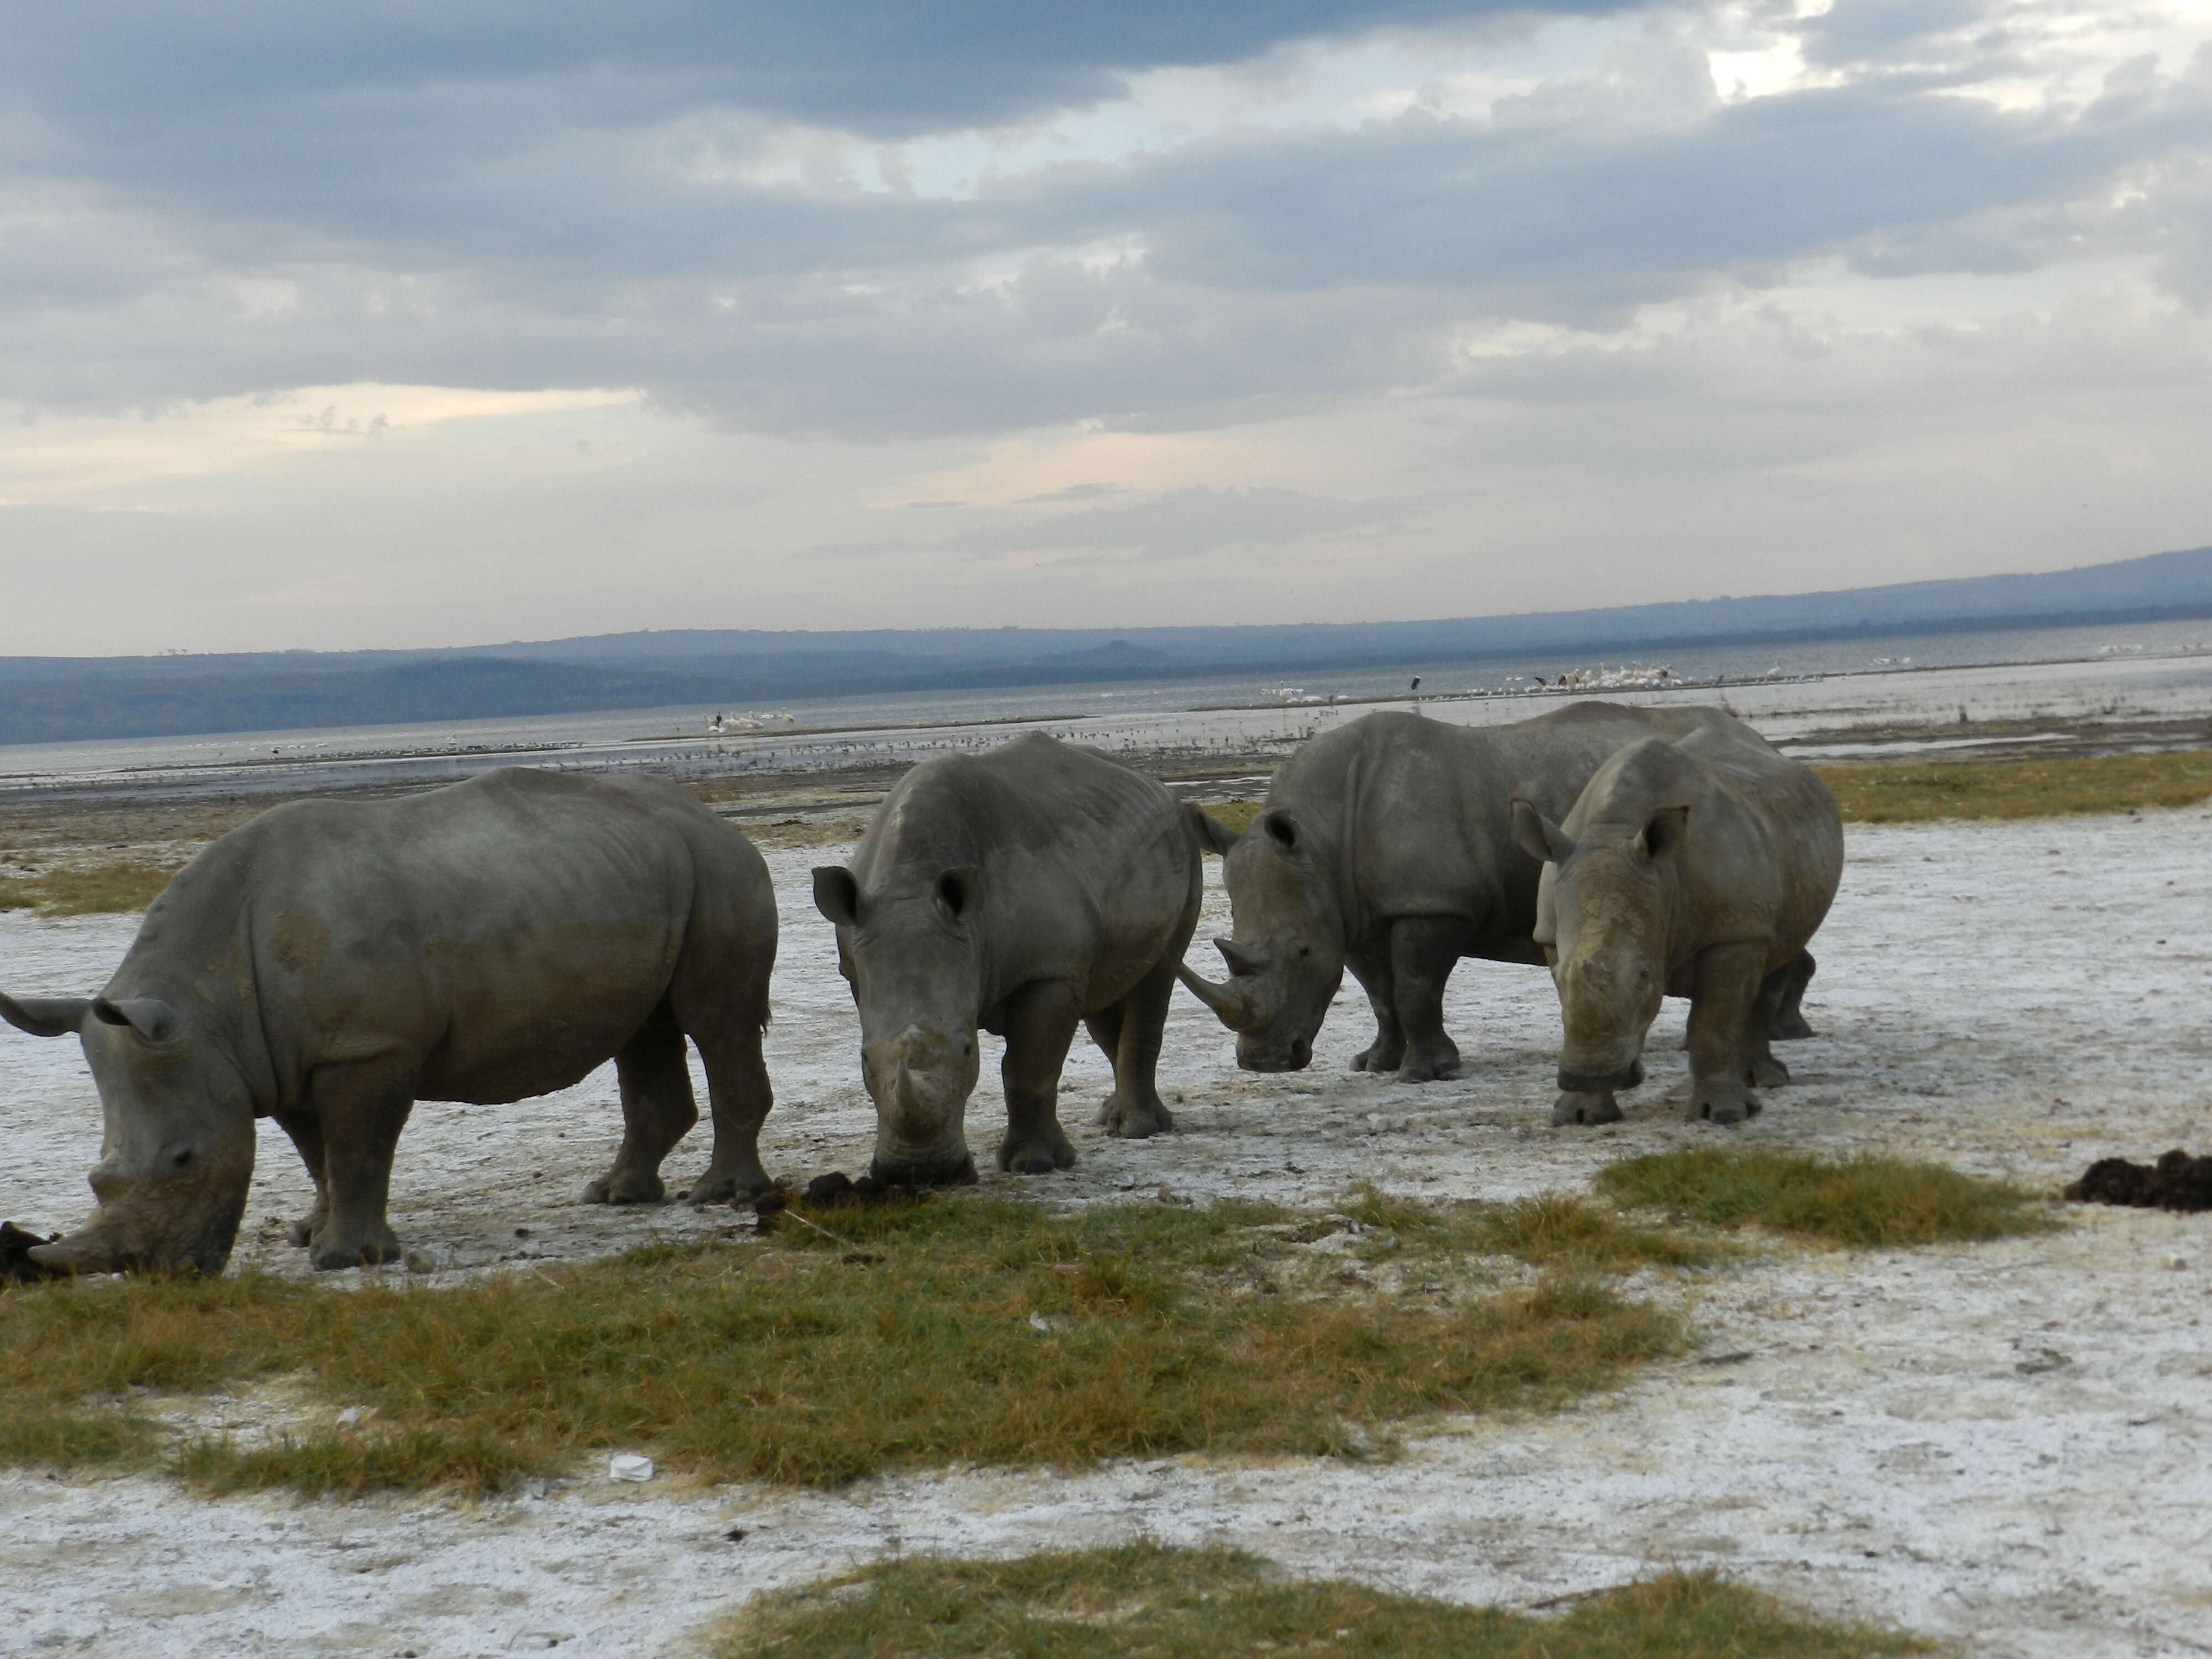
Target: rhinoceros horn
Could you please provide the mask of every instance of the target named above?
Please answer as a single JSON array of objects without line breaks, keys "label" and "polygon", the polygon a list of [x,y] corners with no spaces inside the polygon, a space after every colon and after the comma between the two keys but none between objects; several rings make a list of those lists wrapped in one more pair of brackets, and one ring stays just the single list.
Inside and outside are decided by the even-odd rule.
[{"label": "rhinoceros horn", "polygon": [[26,1253],[33,1262],[46,1268],[74,1274],[104,1273],[117,1270],[125,1264],[113,1240],[97,1226],[90,1226],[52,1242],[31,1247]]},{"label": "rhinoceros horn", "polygon": [[934,1133],[939,1126],[932,1118],[905,1058],[898,1060],[894,1085],[894,1127],[902,1133],[920,1140]]},{"label": "rhinoceros horn", "polygon": [[1258,987],[1248,981],[1260,972],[1264,962],[1259,951],[1224,939],[1214,940],[1231,969],[1232,977],[1218,986],[1203,978],[1186,965],[1178,965],[1177,975],[1182,984],[1215,1014],[1229,1030],[1242,1032],[1258,1029],[1267,1023],[1267,1014],[1261,1004]]}]

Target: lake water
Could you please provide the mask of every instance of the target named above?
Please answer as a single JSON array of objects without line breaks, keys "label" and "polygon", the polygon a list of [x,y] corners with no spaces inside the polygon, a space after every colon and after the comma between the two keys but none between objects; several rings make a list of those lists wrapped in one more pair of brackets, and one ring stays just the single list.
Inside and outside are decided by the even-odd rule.
[{"label": "lake water", "polygon": [[[803,700],[771,710],[721,712],[790,714],[759,735],[708,741],[699,707],[511,717],[478,720],[0,746],[0,791],[118,784],[133,775],[171,787],[198,781],[228,792],[314,787],[312,774],[335,782],[428,781],[514,763],[693,774],[738,770],[820,770],[904,761],[994,740],[1013,726],[1036,723],[1109,750],[1193,751],[1293,741],[1340,717],[1334,710],[1274,706],[1291,690],[1309,700],[1392,698],[1419,675],[1424,712],[1464,724],[1519,719],[1550,705],[1533,682],[1599,665],[1553,654],[1460,663],[1416,662],[1272,677],[1243,673],[1155,681],[915,692]],[[2122,707],[2170,716],[2212,711],[2212,619],[2170,622],[1866,636],[1841,641],[1694,647],[1657,655],[1704,701],[1719,693],[1772,735],[1867,720],[1926,719],[1955,703],[1977,720],[2041,712],[2079,716]],[[1600,694],[1636,702],[1681,696],[1680,692]],[[1474,701],[1425,702],[1470,692],[1490,694]]]}]

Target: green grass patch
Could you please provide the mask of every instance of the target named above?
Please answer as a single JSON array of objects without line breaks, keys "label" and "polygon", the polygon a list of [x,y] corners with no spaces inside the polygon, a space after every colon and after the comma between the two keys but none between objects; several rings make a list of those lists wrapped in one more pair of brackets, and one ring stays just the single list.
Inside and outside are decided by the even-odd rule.
[{"label": "green grass patch", "polygon": [[1813,768],[1836,799],[1845,821],[1874,823],[1979,819],[2017,820],[2189,806],[2212,798],[2212,752],[2198,750],[2162,754],[1951,761],[1910,760],[1822,765]]},{"label": "green grass patch", "polygon": [[1236,836],[1245,832],[1264,808],[1264,802],[1247,799],[1237,799],[1226,802],[1209,803],[1200,809]]},{"label": "green grass patch", "polygon": [[1753,1224],[1841,1246],[1888,1247],[1986,1240],[2048,1231],[2059,1224],[2050,1206],[2036,1194],[2010,1183],[1974,1177],[1942,1165],[1872,1156],[1834,1162],[1777,1153],[1695,1149],[1631,1158],[1600,1170],[1594,1181],[1601,1191],[1623,1205],[1661,1207],[1677,1218],[1722,1227]]},{"label": "green grass patch", "polygon": [[1869,1659],[1936,1651],[1933,1644],[1897,1632],[1817,1620],[1708,1573],[1672,1573],[1579,1601],[1560,1618],[1543,1618],[1389,1593],[1349,1582],[1289,1580],[1253,1555],[1226,1549],[1173,1549],[1147,1544],[991,1561],[918,1558],[894,1560],[822,1584],[760,1598],[723,1626],[708,1650],[717,1659],[1229,1659],[1285,1653],[1403,1659]]},{"label": "green grass patch", "polygon": [[91,866],[52,869],[36,874],[13,872],[0,874],[0,911],[33,908],[44,915],[61,916],[143,911],[161,894],[179,866],[143,863],[114,863]]},{"label": "green grass patch", "polygon": [[1627,1272],[1647,1267],[1694,1267],[1711,1265],[1730,1254],[1723,1246],[1656,1228],[1639,1226],[1571,1194],[1546,1194],[1501,1205],[1473,1202],[1435,1203],[1392,1196],[1368,1185],[1340,1209],[1343,1217],[1367,1230],[1358,1253],[1373,1261],[1402,1251],[1434,1256],[1507,1255],[1539,1267],[1583,1273]]},{"label": "green grass patch", "polygon": [[[586,1450],[642,1449],[697,1474],[829,1486],[893,1468],[963,1462],[1007,1467],[1210,1450],[1361,1456],[1388,1449],[1394,1425],[1432,1413],[1552,1405],[1620,1382],[1638,1364],[1680,1349],[1678,1323],[1663,1311],[1623,1297],[1589,1271],[1604,1251],[1528,1242],[1534,1259],[1561,1267],[1510,1291],[1479,1290],[1474,1257],[1517,1248],[1528,1230],[1455,1213],[1414,1242],[1431,1279],[1465,1261],[1465,1298],[1447,1304],[1364,1279],[1346,1291],[1342,1259],[1301,1250],[1297,1217],[1269,1206],[1124,1204],[1057,1217],[1030,1204],[969,1195],[878,1209],[826,1209],[765,1239],[648,1249],[628,1257],[434,1289],[398,1278],[349,1293],[268,1278],[17,1286],[0,1295],[0,1393],[10,1404],[0,1456],[51,1464],[168,1457],[179,1474],[218,1489],[269,1487],[343,1494],[436,1486],[487,1492],[520,1474],[562,1473]],[[175,1443],[129,1409],[136,1391],[200,1392],[283,1376],[309,1403],[287,1436]],[[366,1427],[341,1431],[331,1419],[353,1405],[376,1408]],[[1419,1212],[1398,1207],[1395,1224],[1418,1233]]]}]

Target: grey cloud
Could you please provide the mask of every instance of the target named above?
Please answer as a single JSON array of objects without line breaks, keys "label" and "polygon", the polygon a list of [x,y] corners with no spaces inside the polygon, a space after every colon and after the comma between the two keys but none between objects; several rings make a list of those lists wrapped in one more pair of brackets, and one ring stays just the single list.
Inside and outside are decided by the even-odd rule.
[{"label": "grey cloud", "polygon": [[1175,490],[1139,503],[1029,518],[995,514],[988,521],[954,534],[921,540],[839,544],[814,549],[817,556],[882,556],[921,553],[986,557],[1019,555],[1127,555],[1148,560],[1188,559],[1232,548],[1283,545],[1407,519],[1437,504],[1434,498],[1354,501],[1329,499],[1278,488],[1223,489],[1198,486]]},{"label": "grey cloud", "polygon": [[[689,182],[661,164],[666,117],[731,89],[684,81],[673,47],[618,53],[588,96],[568,87],[580,46],[529,46],[476,86],[397,50],[325,64],[297,43],[239,44],[238,77],[269,56],[262,111],[290,99],[287,142],[243,119],[210,179],[186,143],[134,164],[173,169],[173,190],[58,180],[69,166],[106,166],[98,143],[52,121],[15,147],[58,174],[17,179],[1,202],[0,308],[0,394],[38,406],[113,408],[325,381],[378,380],[507,387],[639,384],[662,406],[734,428],[879,438],[1091,419],[1164,429],[1282,414],[1383,389],[1458,384],[1446,345],[1461,322],[1538,317],[1604,329],[1648,301],[1778,278],[1796,260],[1832,253],[1871,275],[2016,270],[2112,251],[2154,251],[2174,289],[2203,302],[2212,272],[2203,231],[2212,73],[2165,85],[2124,76],[2087,116],[2006,114],[1893,78],[1719,106],[1698,54],[1655,39],[1619,58],[1613,73],[1506,105],[1494,125],[1413,116],[1350,131],[1247,133],[1117,166],[1063,167],[993,187],[975,202],[842,197]],[[1119,64],[1231,47],[1227,23],[1167,24],[1144,13]],[[422,8],[396,14],[470,69],[490,26]],[[1889,9],[1854,52],[1954,27],[1954,7]],[[1099,270],[1024,251],[1113,238],[1142,244],[1143,258]],[[295,27],[256,7],[200,9],[214,40]],[[1441,15],[1444,7],[1332,10],[1340,27]],[[177,74],[216,84],[217,47],[202,43]],[[256,304],[239,278],[289,284],[297,303]],[[969,45],[998,11],[981,6],[945,26]],[[1026,260],[993,285],[969,280],[983,258]],[[1052,57],[1028,35],[1007,45],[1008,62]],[[1322,13],[1281,12],[1270,39]],[[191,117],[222,125],[210,91]],[[547,28],[581,28],[556,7]]]}]

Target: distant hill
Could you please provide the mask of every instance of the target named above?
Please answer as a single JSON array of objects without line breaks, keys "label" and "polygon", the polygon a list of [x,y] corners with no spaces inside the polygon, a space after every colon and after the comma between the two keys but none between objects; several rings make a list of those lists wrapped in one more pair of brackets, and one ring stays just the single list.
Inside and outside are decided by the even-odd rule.
[{"label": "distant hill", "polygon": [[1087,683],[1240,672],[1285,673],[1416,661],[1440,665],[1538,653],[1645,653],[1667,647],[2046,623],[2212,615],[2212,546],[2051,573],[1930,581],[1796,595],[1750,597],[1504,617],[1379,623],[1102,629],[966,629],[841,631],[665,630],[416,652],[284,653],[106,658],[0,658],[0,743],[445,720],[670,706],[741,707],[780,700],[909,690]]}]

